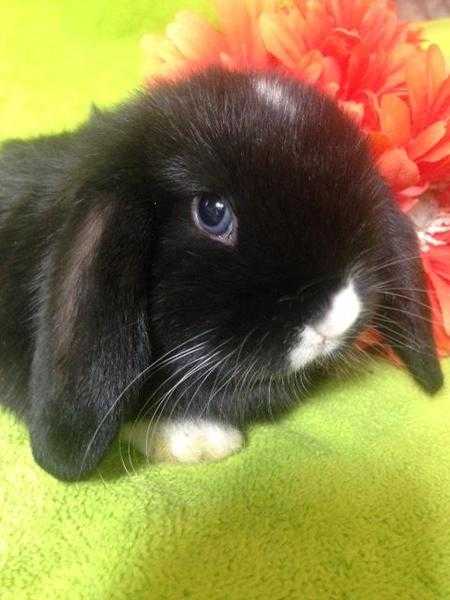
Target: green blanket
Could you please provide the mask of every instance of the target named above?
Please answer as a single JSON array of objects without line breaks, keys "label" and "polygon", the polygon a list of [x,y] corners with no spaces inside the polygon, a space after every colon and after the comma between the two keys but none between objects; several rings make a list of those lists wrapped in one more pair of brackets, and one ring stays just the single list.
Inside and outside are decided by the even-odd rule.
[{"label": "green blanket", "polygon": [[[25,429],[8,414],[0,412],[0,599],[5,600],[63,600],[156,599],[232,600],[411,599],[450,599],[450,387],[431,400],[422,394],[405,373],[381,362],[357,378],[328,382],[284,421],[252,429],[245,451],[220,463],[198,466],[147,466],[142,458],[128,454],[128,448],[116,446],[89,482],[68,485],[53,479],[33,464]],[[161,27],[181,5],[199,6],[191,0],[93,0],[81,3],[59,0],[11,0],[0,4],[0,136],[27,135],[71,126],[85,117],[92,99],[102,105],[122,97],[139,81],[139,34]],[[450,361],[445,362],[445,372],[450,382]]]}]

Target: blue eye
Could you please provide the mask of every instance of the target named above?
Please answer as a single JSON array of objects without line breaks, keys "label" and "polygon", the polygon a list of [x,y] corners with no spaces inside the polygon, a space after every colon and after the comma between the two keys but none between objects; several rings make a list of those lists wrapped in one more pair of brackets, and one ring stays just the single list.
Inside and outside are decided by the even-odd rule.
[{"label": "blue eye", "polygon": [[197,225],[208,234],[217,238],[221,241],[230,243],[235,229],[235,217],[229,201],[222,197],[218,196],[205,194],[205,195],[195,197],[193,205],[194,219]]}]

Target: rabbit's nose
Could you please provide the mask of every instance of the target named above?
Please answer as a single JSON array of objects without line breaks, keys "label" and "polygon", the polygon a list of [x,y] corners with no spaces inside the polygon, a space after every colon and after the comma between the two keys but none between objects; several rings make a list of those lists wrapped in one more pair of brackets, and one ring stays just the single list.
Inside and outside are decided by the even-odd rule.
[{"label": "rabbit's nose", "polygon": [[332,297],[330,306],[322,318],[316,320],[300,329],[294,343],[289,352],[288,358],[290,366],[293,370],[298,370],[320,357],[332,355],[340,346],[346,333],[357,320],[362,310],[362,302],[355,289],[353,282],[350,280],[346,286],[342,288]]},{"label": "rabbit's nose", "polygon": [[357,321],[362,309],[361,301],[355,289],[352,281],[351,281],[332,298],[331,305],[323,318],[313,325],[316,332],[327,339],[338,337],[343,334]]}]

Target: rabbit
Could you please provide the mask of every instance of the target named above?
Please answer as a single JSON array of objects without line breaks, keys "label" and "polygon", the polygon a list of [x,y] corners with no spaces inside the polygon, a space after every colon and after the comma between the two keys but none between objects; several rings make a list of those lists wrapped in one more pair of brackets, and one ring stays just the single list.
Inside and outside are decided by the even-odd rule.
[{"label": "rabbit", "polygon": [[114,109],[95,109],[88,121],[72,132],[6,142],[0,152],[0,299],[2,403],[27,423],[34,459],[45,471],[62,480],[78,480],[92,473],[121,429],[123,437],[155,461],[185,463],[221,459],[243,448],[246,426],[261,419],[275,418],[296,405],[304,380],[318,372],[323,377],[351,352],[359,332],[371,325],[387,338],[418,384],[431,395],[441,387],[443,378],[435,350],[416,233],[409,219],[400,211],[377,169],[363,134],[332,100],[306,85],[277,72],[233,72],[213,66],[139,91]]}]

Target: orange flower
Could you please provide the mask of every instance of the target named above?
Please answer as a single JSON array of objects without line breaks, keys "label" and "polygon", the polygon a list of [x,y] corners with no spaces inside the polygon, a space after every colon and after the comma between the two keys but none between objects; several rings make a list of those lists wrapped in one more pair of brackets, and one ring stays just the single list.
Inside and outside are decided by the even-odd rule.
[{"label": "orange flower", "polygon": [[[371,99],[379,116],[377,131],[371,132],[379,153],[379,167],[395,191],[401,195],[408,194],[408,188],[416,186],[428,186],[434,183],[450,183],[450,78],[447,74],[445,62],[441,52],[437,46],[431,46],[427,51],[417,49],[405,68],[406,92],[401,96],[394,94],[383,95],[378,105],[373,95]],[[380,139],[380,132],[384,143]]]},{"label": "orange flower", "polygon": [[221,29],[215,29],[201,17],[189,12],[181,12],[167,28],[165,37],[144,36],[143,47],[146,58],[146,77],[150,82],[154,76],[180,73],[210,64],[219,64],[234,69],[246,68],[277,69],[316,85],[337,99],[359,122],[363,122],[368,101],[365,90],[378,94],[399,90],[404,84],[404,65],[417,43],[417,33],[409,29],[407,25],[399,21],[390,0],[294,0],[282,2],[278,0],[215,0]]},{"label": "orange flower", "polygon": [[433,312],[435,338],[441,353],[450,355],[450,81],[443,56],[438,47],[430,46],[426,51],[417,49],[407,64],[405,71],[406,89],[401,96],[394,94],[383,95],[379,103],[372,97],[379,118],[378,129],[369,133],[380,170],[395,192],[402,208],[415,222],[422,250],[422,259],[427,279],[428,289]]},{"label": "orange flower", "polygon": [[[404,82],[403,68],[407,59],[414,50],[411,34],[405,24],[400,22],[390,2],[386,0],[312,0],[298,0],[291,3],[283,10],[264,11],[260,19],[260,29],[265,45],[285,68],[295,76],[318,84],[324,90],[334,95],[341,101],[358,101],[363,105],[367,103],[366,90],[379,93],[400,89]],[[303,57],[314,51],[318,74],[313,81],[303,70]]]},{"label": "orange flower", "polygon": [[179,12],[166,29],[165,36],[145,35],[142,41],[145,63],[144,67],[146,80],[151,83],[155,77],[179,75],[212,64],[220,64],[226,68],[235,69],[249,68],[264,69],[274,67],[274,59],[264,46],[259,27],[259,20],[263,12],[273,10],[278,0],[217,0],[216,4],[221,26],[219,31],[206,21],[194,13],[187,11]]},{"label": "orange flower", "polygon": [[169,26],[164,37],[145,36],[142,42],[146,59],[146,79],[150,84],[156,76],[178,76],[214,63],[230,69],[263,69],[278,70],[314,85],[329,95],[367,132],[380,171],[390,185],[401,207],[414,221],[420,243],[433,315],[435,337],[441,354],[450,354],[450,80],[442,54],[436,45],[422,51],[420,31],[399,20],[392,0],[216,0],[219,26],[215,28],[204,19],[190,12],[181,12]]},{"label": "orange flower", "polygon": [[167,26],[165,37],[150,35],[145,35],[140,43],[144,53],[144,68],[148,84],[156,77],[172,76],[192,69],[200,68],[216,61],[225,48],[224,35],[218,32],[207,22],[195,14],[186,11],[178,13],[174,20]]}]

